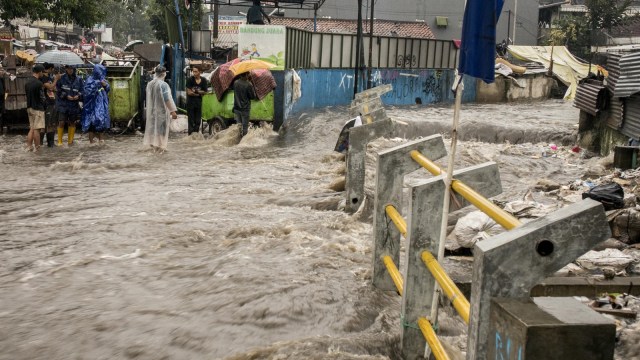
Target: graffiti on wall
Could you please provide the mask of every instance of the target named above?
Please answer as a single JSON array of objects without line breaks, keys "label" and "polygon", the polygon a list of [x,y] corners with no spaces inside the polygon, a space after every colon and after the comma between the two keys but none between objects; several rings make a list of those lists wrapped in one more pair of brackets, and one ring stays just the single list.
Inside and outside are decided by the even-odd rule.
[{"label": "graffiti on wall", "polygon": [[510,337],[503,339],[502,335],[496,330],[495,339],[495,360],[522,360],[523,356],[523,352],[522,345],[518,345],[513,343]]},{"label": "graffiti on wall", "polygon": [[386,84],[391,84],[393,89],[392,91],[383,95],[383,99],[393,100],[394,99],[412,98],[417,102],[422,102],[423,98],[428,102],[439,102],[443,101],[443,71],[439,70],[426,70],[407,72],[403,72],[399,70],[376,70],[371,75],[373,86],[378,86]]}]

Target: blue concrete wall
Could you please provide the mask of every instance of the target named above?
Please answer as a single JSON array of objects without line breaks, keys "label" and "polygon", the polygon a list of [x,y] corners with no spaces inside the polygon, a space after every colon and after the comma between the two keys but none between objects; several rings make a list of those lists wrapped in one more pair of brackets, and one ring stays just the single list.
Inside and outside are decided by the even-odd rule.
[{"label": "blue concrete wall", "polygon": [[[453,94],[451,88],[454,77],[454,70],[417,70],[395,69],[385,69],[381,70],[375,70],[372,77],[374,86],[386,84],[391,84],[394,90],[382,96],[383,104],[388,105],[413,105],[418,101],[425,105],[444,102],[448,103],[453,102]],[[285,99],[284,104],[284,115],[285,121],[289,116],[301,112],[329,106],[349,105],[353,97],[354,81],[354,71],[349,69],[302,69],[297,72],[302,81],[302,97],[295,102],[291,100],[292,83],[291,72],[287,71],[285,75],[284,84]],[[475,102],[476,94],[475,79],[465,78],[465,90],[463,98],[464,102]],[[360,90],[366,85],[366,80],[360,78],[359,83]]]}]

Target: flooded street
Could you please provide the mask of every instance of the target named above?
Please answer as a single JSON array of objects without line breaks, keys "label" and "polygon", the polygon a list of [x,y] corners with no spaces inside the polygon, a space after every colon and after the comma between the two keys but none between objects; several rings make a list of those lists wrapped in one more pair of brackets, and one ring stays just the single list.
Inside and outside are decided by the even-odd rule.
[{"label": "flooded street", "polygon": [[[344,107],[298,115],[278,135],[267,129],[255,129],[238,145],[232,129],[218,139],[192,140],[181,134],[172,134],[167,152],[159,155],[142,148],[142,136],[110,136],[104,146],[90,146],[85,135],[71,148],[43,148],[38,155],[23,151],[24,135],[10,134],[0,138],[0,359],[397,359],[399,353],[400,297],[371,288],[371,225],[341,211],[342,194],[328,189],[328,185],[344,173],[344,162],[332,149],[346,117]],[[461,167],[492,160],[499,163],[505,193],[499,197],[513,199],[522,196],[541,177],[565,184],[583,175],[586,161],[577,156],[540,157],[548,142],[572,146],[579,112],[565,102],[549,101],[542,103],[514,105],[465,105],[457,163]],[[388,109],[392,118],[406,122],[409,133],[423,135],[449,131],[452,111],[449,107],[409,107]]]}]

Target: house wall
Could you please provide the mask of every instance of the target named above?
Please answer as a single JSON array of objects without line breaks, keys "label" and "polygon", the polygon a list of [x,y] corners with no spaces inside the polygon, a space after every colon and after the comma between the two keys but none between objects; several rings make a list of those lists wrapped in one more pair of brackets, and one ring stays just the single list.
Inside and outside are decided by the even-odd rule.
[{"label": "house wall", "polygon": [[[293,115],[301,112],[331,106],[345,106],[351,103],[354,91],[354,71],[349,69],[304,69],[297,72],[301,79],[302,95],[295,103],[292,98],[293,90],[292,71],[286,71],[283,77],[284,101],[283,117],[284,121]],[[424,105],[441,102],[452,103],[454,99],[451,89],[454,79],[454,70],[404,70],[389,69],[373,71],[373,86],[392,84],[393,90],[383,95],[382,100],[385,105],[410,105],[420,103]],[[475,79],[465,78],[465,89],[462,102],[474,102],[476,95]],[[361,79],[359,88],[363,89],[367,81]]]},{"label": "house wall", "polygon": [[491,84],[487,84],[480,80],[477,80],[476,91],[476,101],[482,103],[494,103],[503,102],[522,101],[539,100],[549,98],[555,81],[543,74],[538,74],[516,79],[521,86],[516,85],[513,79],[502,77],[496,77],[495,82]]}]

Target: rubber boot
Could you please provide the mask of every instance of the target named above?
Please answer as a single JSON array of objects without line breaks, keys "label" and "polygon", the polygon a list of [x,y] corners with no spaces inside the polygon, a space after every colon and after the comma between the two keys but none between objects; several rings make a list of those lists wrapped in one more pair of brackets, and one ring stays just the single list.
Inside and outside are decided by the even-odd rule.
[{"label": "rubber boot", "polygon": [[52,132],[48,132],[46,133],[47,145],[49,147],[53,147],[54,145],[54,133]]},{"label": "rubber boot", "polygon": [[58,146],[62,146],[63,145],[62,140],[63,138],[64,128],[59,127],[57,128],[58,138]]},{"label": "rubber boot", "polygon": [[73,145],[74,136],[75,132],[75,127],[69,127],[68,130],[68,145]]}]

